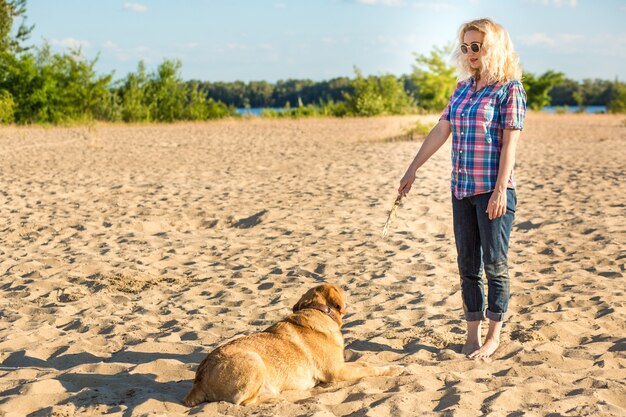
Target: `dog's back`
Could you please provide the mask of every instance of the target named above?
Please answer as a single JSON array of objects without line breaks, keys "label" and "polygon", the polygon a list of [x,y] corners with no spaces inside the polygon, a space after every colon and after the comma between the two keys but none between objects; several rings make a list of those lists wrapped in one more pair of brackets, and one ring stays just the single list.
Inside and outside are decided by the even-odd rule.
[{"label": "dog's back", "polygon": [[253,404],[266,395],[275,395],[286,389],[306,390],[314,387],[319,382],[344,381],[379,375],[391,375],[400,371],[399,367],[381,366],[377,367],[344,362],[344,344],[340,329],[347,305],[345,292],[338,286],[323,284],[308,290],[293,307],[293,314],[264,331],[234,340],[214,350],[199,366],[192,389],[183,402],[188,406],[194,406],[204,401],[226,401],[241,405]]},{"label": "dog's back", "polygon": [[198,367],[193,388],[183,402],[188,406],[194,406],[205,401],[227,401],[232,403],[245,405],[255,403],[260,397],[277,395],[281,391],[287,389],[309,389],[315,385],[315,376],[311,371],[310,354],[298,336],[294,337],[298,331],[293,328],[293,324],[283,321],[263,332],[245,336],[230,342],[212,351]]}]

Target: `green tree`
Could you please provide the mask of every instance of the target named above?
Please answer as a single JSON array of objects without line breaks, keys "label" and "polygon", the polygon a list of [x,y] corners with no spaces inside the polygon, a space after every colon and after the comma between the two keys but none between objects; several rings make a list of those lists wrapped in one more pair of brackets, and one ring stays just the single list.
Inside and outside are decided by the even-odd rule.
[{"label": "green tree", "polygon": [[615,82],[615,92],[613,98],[608,102],[607,106],[607,110],[612,113],[626,113],[626,83]]},{"label": "green tree", "polygon": [[226,117],[232,117],[237,115],[237,112],[234,106],[228,106],[221,102],[217,102],[212,99],[208,99],[207,103],[208,109],[208,113],[207,117],[210,119],[218,119]]},{"label": "green tree", "polygon": [[580,85],[581,91],[583,95],[586,105],[607,105],[609,101],[613,98],[617,81],[613,82],[607,80],[593,79],[584,79]]},{"label": "green tree", "polygon": [[182,65],[179,60],[170,60],[166,59],[158,67],[156,72],[152,77],[148,85],[148,95],[150,106],[150,112],[154,120],[168,122],[183,119],[183,114],[186,101],[186,94],[185,87],[180,76],[180,72]]},{"label": "green tree", "polygon": [[384,113],[384,101],[379,89],[375,77],[364,78],[360,70],[355,67],[356,78],[353,82],[353,94],[345,93],[344,97],[350,113],[361,116],[372,116]]},{"label": "green tree", "polygon": [[271,106],[272,98],[274,87],[269,83],[265,81],[250,81],[247,86],[246,98],[249,100],[249,105],[252,107],[267,107]]},{"label": "green tree", "polygon": [[[25,22],[26,4],[26,0],[0,0],[0,54],[5,52],[12,53],[19,53],[29,49],[20,45],[29,38],[34,26],[27,26]],[[18,17],[23,19],[14,36],[11,35],[14,22]]]},{"label": "green tree", "polygon": [[10,93],[14,102],[14,118],[17,123],[57,123],[75,120],[90,120],[104,114],[103,110],[108,104],[111,94],[108,88],[111,79],[111,75],[99,76],[94,69],[97,59],[89,61],[82,57],[79,50],[63,54],[53,54],[49,45],[45,44],[33,53],[29,52],[17,55],[5,54],[5,58],[0,64],[0,90],[5,90]]},{"label": "green tree", "polygon": [[315,84],[312,80],[307,79],[301,80],[290,79],[286,80],[279,80],[274,87],[274,90],[272,96],[273,106],[285,106],[286,102],[293,103],[298,103],[301,101],[305,104],[316,102],[316,99],[309,93]]},{"label": "green tree", "polygon": [[121,119],[126,122],[142,122],[150,120],[150,110],[148,104],[148,99],[146,93],[148,79],[144,61],[139,61],[136,73],[129,73],[118,90],[117,94],[121,99]]},{"label": "green tree", "polygon": [[[214,100],[207,98],[207,91],[212,88],[212,84],[195,81],[183,82],[179,74],[182,66],[179,60],[164,60],[153,74],[146,75],[146,68],[144,63],[140,62],[136,72],[128,74],[126,78],[116,86],[114,93],[121,104],[121,119],[128,122],[156,121],[171,122],[178,120],[203,120],[237,115],[235,108]],[[222,88],[225,94],[229,93],[228,89]]]},{"label": "green tree", "polygon": [[14,103],[12,95],[8,91],[4,90],[0,90],[0,123],[12,123],[14,120],[15,103]]},{"label": "green tree", "polygon": [[199,88],[198,84],[193,84],[189,86],[188,95],[188,101],[185,107],[184,112],[184,118],[187,120],[206,120],[208,117],[209,109],[206,97],[203,93]]},{"label": "green tree", "polygon": [[108,121],[113,122],[118,122],[123,121],[122,116],[122,110],[123,110],[120,96],[119,96],[114,88],[111,87],[108,89],[108,93],[106,97],[103,101],[101,107],[99,107],[94,115],[94,117],[98,120]]},{"label": "green tree", "polygon": [[352,83],[352,93],[344,92],[344,97],[349,114],[361,116],[372,116],[382,114],[401,114],[406,112],[410,107],[414,106],[414,102],[407,94],[403,87],[403,82],[390,74],[379,77],[371,76],[365,78],[359,69],[355,67],[356,78]]},{"label": "green tree", "polygon": [[584,93],[579,82],[575,80],[569,79],[565,79],[561,82],[553,86],[549,93],[551,105],[557,106],[572,105],[576,105],[576,101],[573,95],[578,92],[582,95],[584,101]]},{"label": "green tree", "polygon": [[380,77],[378,81],[380,87],[380,91],[383,98],[384,106],[384,111],[389,114],[406,114],[411,108],[415,106],[415,101],[407,93],[404,89],[404,83],[391,74],[387,74]]},{"label": "green tree", "polygon": [[64,120],[65,116],[62,107],[62,99],[58,84],[58,75],[55,71],[53,56],[48,46],[46,45],[37,51],[37,55],[26,53],[19,56],[6,54],[0,65],[0,88],[8,91],[12,94],[15,105],[15,121],[19,123],[56,123]]},{"label": "green tree", "polygon": [[102,109],[108,104],[110,94],[108,87],[112,79],[112,75],[99,76],[94,69],[98,56],[90,61],[83,57],[80,48],[65,54],[58,54],[54,56],[53,61],[54,70],[57,81],[58,90],[62,98],[64,114],[72,120],[90,120],[103,113]]},{"label": "green tree", "polygon": [[556,85],[563,82],[565,78],[563,73],[550,70],[539,76],[536,76],[530,73],[524,73],[523,79],[523,83],[527,96],[527,106],[534,110],[540,110],[545,106],[549,106],[551,103],[551,99],[549,93],[552,88]]},{"label": "green tree", "polygon": [[240,108],[244,107],[244,103],[246,96],[246,85],[241,81],[234,82],[228,83],[223,82],[209,83],[202,83],[201,87],[205,92],[207,96],[217,101],[220,101]]},{"label": "green tree", "polygon": [[584,97],[581,90],[580,89],[578,90],[573,92],[572,97],[575,101],[577,106],[578,106],[578,112],[584,112],[585,108],[584,107]]},{"label": "green tree", "polygon": [[448,45],[444,47],[435,47],[429,56],[415,54],[416,59],[416,63],[413,67],[412,81],[417,91],[417,95],[418,105],[427,110],[436,111],[441,111],[447,104],[454,90],[456,83],[455,68],[447,64],[445,57],[450,55],[452,51],[452,45]]}]

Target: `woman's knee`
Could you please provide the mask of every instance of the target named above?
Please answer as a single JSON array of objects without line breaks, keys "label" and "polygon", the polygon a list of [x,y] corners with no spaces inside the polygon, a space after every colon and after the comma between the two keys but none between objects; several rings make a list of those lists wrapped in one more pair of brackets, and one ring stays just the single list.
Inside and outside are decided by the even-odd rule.
[{"label": "woman's knee", "polygon": [[484,265],[485,272],[489,280],[495,279],[496,280],[504,280],[508,281],[509,277],[508,270],[508,260],[505,258],[501,258],[489,262],[485,262]]}]

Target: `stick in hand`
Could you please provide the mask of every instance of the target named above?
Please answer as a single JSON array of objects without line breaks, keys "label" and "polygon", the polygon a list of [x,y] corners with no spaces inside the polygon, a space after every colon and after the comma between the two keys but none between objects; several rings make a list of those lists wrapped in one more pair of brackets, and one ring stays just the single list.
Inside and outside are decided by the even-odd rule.
[{"label": "stick in hand", "polygon": [[384,238],[387,234],[390,226],[396,215],[397,210],[401,202],[403,195],[399,193],[395,200],[395,201],[390,211],[386,222],[385,223],[382,233],[382,235]]}]

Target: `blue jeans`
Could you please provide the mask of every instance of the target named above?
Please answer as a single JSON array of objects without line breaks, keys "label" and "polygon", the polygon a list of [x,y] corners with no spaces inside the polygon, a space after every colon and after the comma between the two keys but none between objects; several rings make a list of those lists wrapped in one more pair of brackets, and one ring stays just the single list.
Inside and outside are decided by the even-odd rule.
[{"label": "blue jeans", "polygon": [[[485,320],[485,317],[494,321],[501,321],[505,319],[510,295],[510,289],[508,269],[508,250],[510,233],[512,228],[517,200],[515,190],[507,188],[507,208],[505,214],[498,218],[490,220],[486,211],[492,192],[468,197],[459,200],[452,194],[454,232],[457,250],[457,260],[461,283],[463,306],[466,321]],[[483,275],[483,265],[486,274],[488,286],[488,307],[485,315],[485,307]]]}]

